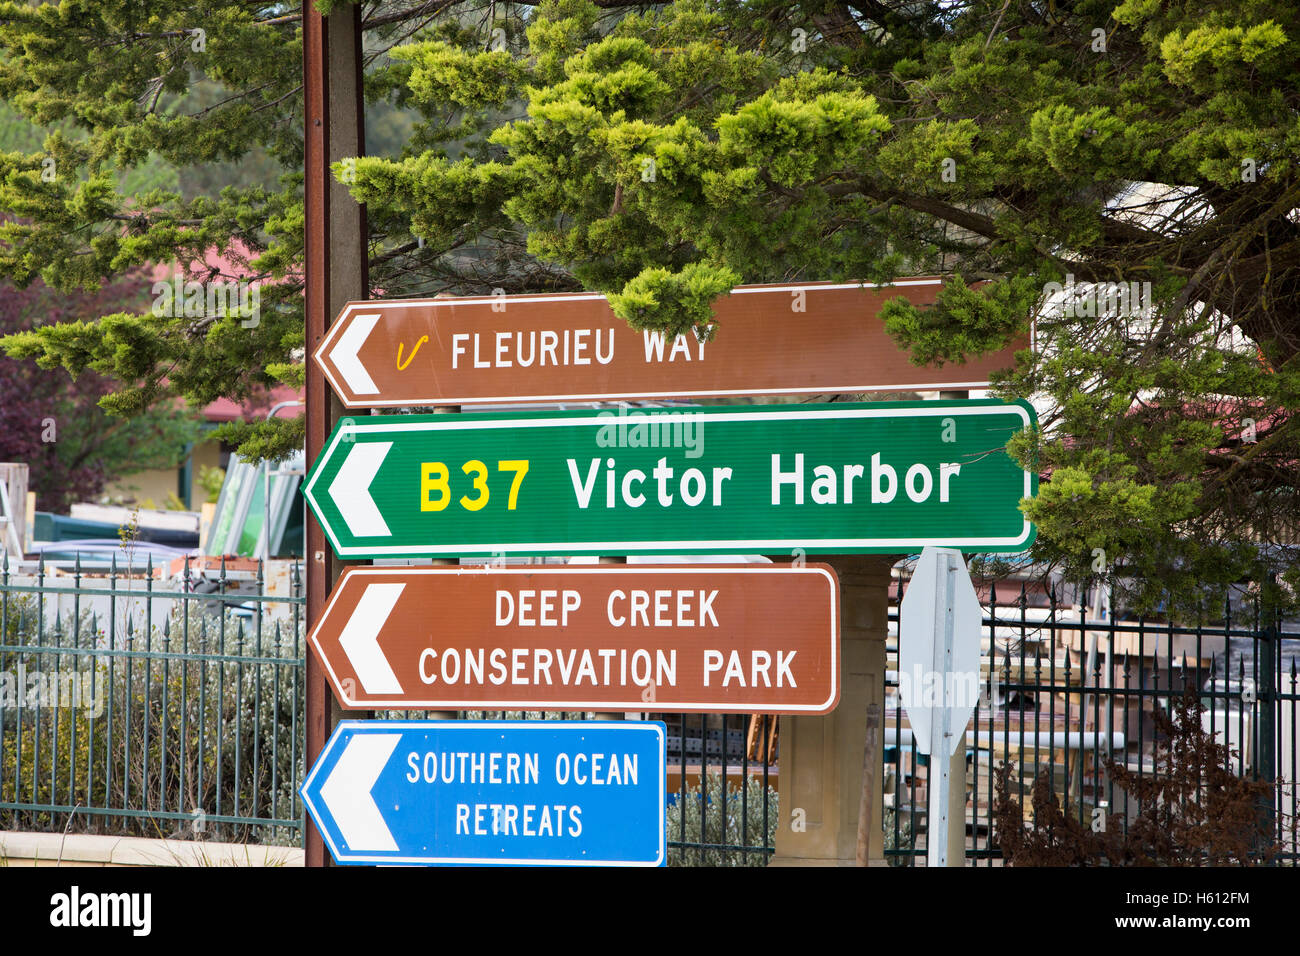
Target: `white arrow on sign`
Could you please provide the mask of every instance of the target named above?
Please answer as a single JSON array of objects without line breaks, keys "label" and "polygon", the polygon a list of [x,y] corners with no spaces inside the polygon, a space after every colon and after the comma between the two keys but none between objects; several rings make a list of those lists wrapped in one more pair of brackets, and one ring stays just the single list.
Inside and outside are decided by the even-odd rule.
[{"label": "white arrow on sign", "polygon": [[919,751],[930,755],[930,771],[927,864],[933,867],[947,865],[949,763],[979,697],[979,666],[982,611],[960,550],[925,547],[900,606],[899,693]]},{"label": "white arrow on sign", "polygon": [[401,734],[370,734],[358,733],[351,738],[321,789],[321,799],[332,816],[349,851],[397,851],[398,847],[370,792],[401,740]]},{"label": "white arrow on sign", "polygon": [[350,661],[365,692],[369,694],[401,694],[403,689],[378,643],[379,634],[405,588],[405,583],[377,583],[368,585],[341,634],[340,645]]},{"label": "white arrow on sign", "polygon": [[370,486],[392,446],[393,442],[354,442],[327,491],[353,535],[370,537],[391,536],[391,532],[369,491]]},{"label": "white arrow on sign", "polygon": [[381,317],[380,313],[356,315],[354,320],[331,350],[329,356],[347,385],[356,395],[367,395],[378,394],[380,390],[360,360],[358,353]]}]

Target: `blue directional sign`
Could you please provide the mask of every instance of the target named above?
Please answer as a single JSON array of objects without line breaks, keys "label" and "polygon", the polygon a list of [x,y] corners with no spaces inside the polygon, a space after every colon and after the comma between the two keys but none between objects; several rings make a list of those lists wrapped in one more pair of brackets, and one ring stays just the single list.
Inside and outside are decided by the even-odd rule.
[{"label": "blue directional sign", "polygon": [[508,721],[341,721],[301,787],[303,801],[338,864],[556,865],[661,866],[666,864],[666,729],[662,722]]}]

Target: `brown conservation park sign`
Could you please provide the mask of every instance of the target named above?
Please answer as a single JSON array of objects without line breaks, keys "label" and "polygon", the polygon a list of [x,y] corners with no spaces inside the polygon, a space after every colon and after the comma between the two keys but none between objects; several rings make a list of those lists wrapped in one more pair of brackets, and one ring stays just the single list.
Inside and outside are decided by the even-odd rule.
[{"label": "brown conservation park sign", "polygon": [[309,639],[343,707],[369,709],[509,709],[821,714],[834,710],[840,695],[838,580],[830,566],[811,565],[539,566],[499,568],[354,568],[345,572]]},{"label": "brown conservation park sign", "polygon": [[596,293],[469,297],[351,302],[344,308],[313,356],[344,405],[351,408],[527,402],[583,401],[984,388],[991,372],[1013,366],[1015,351],[1029,346],[1029,338],[964,364],[917,368],[887,334],[878,313],[886,301],[902,296],[917,306],[934,303],[944,279],[914,276],[885,286],[825,283],[738,286],[713,304],[718,330],[715,340],[702,344],[693,336],[634,330],[615,316],[604,296]]}]

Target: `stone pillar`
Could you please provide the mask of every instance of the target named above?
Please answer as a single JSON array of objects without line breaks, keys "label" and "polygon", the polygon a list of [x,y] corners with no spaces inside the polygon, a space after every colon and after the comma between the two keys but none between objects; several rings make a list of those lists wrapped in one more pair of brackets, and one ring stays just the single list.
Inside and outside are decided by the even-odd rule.
[{"label": "stone pillar", "polygon": [[[841,602],[841,696],[837,710],[826,716],[780,716],[779,743],[779,818],[772,866],[856,866],[859,812],[868,703],[877,703],[883,712],[890,569],[895,559],[887,556],[853,555],[826,558],[839,577]],[[883,721],[877,742],[868,847],[868,865],[885,866],[882,829]]]},{"label": "stone pillar", "polygon": [[949,782],[947,867],[964,867],[966,846],[966,809],[967,769],[966,762],[967,734],[963,733],[958,741],[957,748],[950,760]]}]

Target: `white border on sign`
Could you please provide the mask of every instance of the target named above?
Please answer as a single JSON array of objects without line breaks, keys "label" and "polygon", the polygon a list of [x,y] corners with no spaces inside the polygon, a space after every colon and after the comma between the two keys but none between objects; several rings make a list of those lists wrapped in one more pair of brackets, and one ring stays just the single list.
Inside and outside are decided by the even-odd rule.
[{"label": "white border on sign", "polygon": [[[448,416],[446,421],[426,421],[407,424],[364,424],[364,416],[336,430],[316,461],[303,491],[339,558],[467,556],[501,553],[520,553],[574,555],[585,553],[610,554],[740,551],[767,553],[812,547],[842,549],[849,553],[865,548],[890,549],[908,552],[930,545],[954,548],[1017,547],[1028,543],[1033,527],[1026,516],[1020,534],[1007,537],[738,539],[686,541],[631,541],[486,543],[407,546],[372,544],[341,546],[334,525],[320,517],[321,503],[314,490],[321,472],[315,465],[331,456],[347,435],[394,433],[405,434],[424,431],[609,425],[609,417],[594,411],[589,415],[563,418],[506,418],[474,421]],[[947,406],[935,401],[932,407],[894,408],[841,408],[708,414],[711,421],[768,421],[779,419],[946,417],[966,415],[1018,414],[1026,427],[1031,421],[1025,407],[1014,403]],[[1032,495],[1032,473],[1024,470],[1023,499]],[[670,423],[677,417],[694,416],[698,410],[663,415]]]},{"label": "white border on sign", "polygon": [[[509,710],[676,712],[713,713],[825,714],[831,712],[839,697],[839,591],[836,576],[824,568],[777,565],[720,566],[684,565],[674,567],[607,565],[598,570],[591,566],[531,566],[504,568],[429,568],[376,567],[347,569],[333,590],[318,622],[308,637],[327,673],[338,698],[345,706],[356,709]],[[345,694],[342,681],[332,667],[319,639],[319,632],[329,618],[342,591],[342,581],[350,576],[382,575],[403,577],[474,574],[480,575],[595,574],[696,574],[700,572],[738,574],[818,574],[829,584],[831,599],[830,662],[831,684],[829,697],[823,703],[774,707],[768,704],[670,701],[649,704],[640,697],[630,700],[506,700],[490,698],[481,700],[381,698],[358,700]]]},{"label": "white border on sign", "polygon": [[[658,867],[664,862],[666,851],[666,737],[661,723],[646,721],[414,721],[345,720],[339,723],[300,787],[299,794],[335,860],[341,862],[387,864],[391,865],[412,864],[434,865],[439,864],[539,866],[591,866]],[[558,727],[574,733],[592,729],[611,729],[644,732],[651,729],[658,739],[663,772],[658,774],[658,857],[653,861],[555,860],[404,856],[377,856],[370,853],[340,853],[333,834],[334,814],[328,814],[328,825],[321,825],[326,818],[311,797],[309,788],[317,776],[326,755],[331,754],[343,732],[382,733],[437,730],[474,730],[480,732],[499,729],[555,731]]]},{"label": "white border on sign", "polygon": [[[581,393],[532,394],[479,397],[430,396],[393,399],[364,396],[349,401],[332,362],[328,361],[328,352],[349,323],[345,321],[353,312],[428,307],[496,305],[502,301],[499,296],[458,297],[453,300],[427,299],[374,300],[348,303],[330,327],[313,357],[333,390],[348,408],[405,407],[424,405],[464,405],[562,401],[611,401],[637,399],[712,397],[794,394],[826,392],[932,391],[937,390],[986,389],[991,384],[987,379],[936,383],[932,382],[879,385],[862,384],[828,385],[821,382],[785,388],[703,390],[613,391]],[[902,279],[889,283],[802,284],[738,287],[730,292],[734,295],[804,291],[859,289],[882,289],[942,285],[942,278]],[[505,301],[514,304],[603,300],[607,297],[599,292],[567,295],[511,296]],[[1035,337],[1031,328],[1031,349]]]}]

